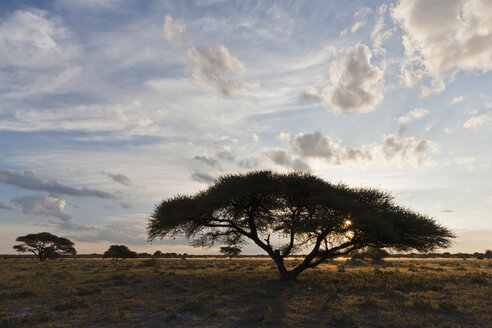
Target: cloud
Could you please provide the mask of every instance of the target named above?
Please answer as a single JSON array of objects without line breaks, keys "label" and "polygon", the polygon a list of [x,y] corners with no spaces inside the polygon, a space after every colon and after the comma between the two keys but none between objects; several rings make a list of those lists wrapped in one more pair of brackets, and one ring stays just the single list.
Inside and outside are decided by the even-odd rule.
[{"label": "cloud", "polygon": [[80,197],[93,197],[105,199],[119,199],[116,195],[107,192],[85,187],[81,188],[74,188],[62,184],[55,179],[50,180],[44,183],[39,174],[33,171],[25,171],[23,175],[13,170],[0,170],[0,182],[20,188],[30,190],[47,192],[53,195],[62,195]]},{"label": "cloud", "polygon": [[327,162],[332,164],[339,165],[348,161],[370,160],[372,156],[368,150],[351,148],[347,146],[331,141],[330,138],[326,137],[319,132],[315,132],[314,134],[298,134],[292,141],[293,149],[298,152],[304,157],[321,158]]},{"label": "cloud", "polygon": [[403,31],[402,42],[405,49],[405,54],[408,60],[402,66],[402,78],[408,86],[413,86],[425,76],[432,78],[431,87],[422,86],[422,96],[443,91],[445,87],[445,79],[453,79],[455,74],[460,70],[469,71],[475,70],[484,72],[492,69],[492,19],[492,2],[484,0],[469,1],[457,0],[439,0],[435,1],[419,0],[401,0],[392,10],[391,14],[394,20]]},{"label": "cloud", "polygon": [[[121,134],[122,130],[129,129],[138,129],[140,123],[136,114],[129,117],[122,111],[119,105],[111,105],[107,106],[94,104],[90,105],[69,105],[65,107],[45,109],[19,109],[14,112],[7,118],[0,118],[0,129],[11,131],[23,131],[23,132],[48,130],[57,131],[82,131],[86,132],[107,131],[117,131]],[[148,131],[149,127],[144,130]]]},{"label": "cloud", "polygon": [[58,18],[50,16],[46,11],[38,10],[20,10],[7,17],[2,19],[0,26],[0,67],[10,65],[24,67],[40,68],[51,66],[59,66],[60,62],[64,62],[76,53],[75,48],[69,45],[70,34],[63,26]]},{"label": "cloud", "polygon": [[258,142],[259,140],[259,136],[254,133],[252,133],[252,138],[254,142]]},{"label": "cloud", "polygon": [[97,242],[106,241],[114,243],[123,244],[141,245],[147,243],[147,235],[145,229],[140,223],[116,223],[106,226],[101,229],[92,229],[93,232],[82,235],[69,236],[70,239],[81,242]]},{"label": "cloud", "polygon": [[216,181],[216,178],[206,173],[195,171],[197,172],[192,173],[191,175],[191,179],[197,182],[203,183],[210,184]]},{"label": "cloud", "polygon": [[226,47],[222,45],[214,45],[197,48],[193,46],[189,52],[194,63],[193,72],[193,77],[196,82],[205,87],[220,92],[227,97],[236,94],[240,94],[250,90],[258,88],[261,84],[258,80],[251,83],[239,81],[236,77],[245,73],[246,69],[242,62],[236,57],[232,55]]},{"label": "cloud", "polygon": [[294,154],[291,154],[287,151],[283,149],[266,149],[265,153],[266,157],[276,164],[289,169],[309,170],[308,159],[317,159],[326,164],[339,166],[351,163],[374,163],[378,164],[395,162],[406,165],[413,164],[419,166],[423,164],[427,151],[435,149],[431,142],[425,139],[418,140],[412,137],[405,138],[401,138],[393,134],[383,136],[381,144],[364,144],[357,148],[354,148],[344,145],[340,142],[334,142],[328,137],[319,132],[310,134],[298,134],[291,140],[291,144]]},{"label": "cloud", "polygon": [[130,209],[134,208],[134,205],[132,203],[124,202],[120,202],[121,207],[125,209]]},{"label": "cloud", "polygon": [[193,80],[203,87],[212,90],[222,93],[225,97],[244,93],[247,91],[255,89],[261,86],[260,81],[248,82],[239,81],[239,76],[243,75],[246,71],[246,67],[238,58],[231,54],[228,48],[223,45],[206,45],[198,47],[185,42],[185,38],[186,26],[183,19],[173,19],[171,15],[166,15],[163,27],[164,31],[164,36],[168,41],[175,40],[181,41],[183,46],[188,49],[188,53],[192,61],[192,72]]},{"label": "cloud", "polygon": [[277,138],[279,139],[277,140],[284,141],[289,141],[291,140],[291,136],[290,133],[280,132],[280,133]]},{"label": "cloud", "polygon": [[130,186],[132,182],[130,178],[122,174],[117,174],[108,172],[104,172],[102,173],[109,177],[114,181],[121,184],[126,186]]},{"label": "cloud", "polygon": [[289,154],[286,150],[278,148],[273,149],[266,149],[264,153],[268,159],[269,159],[275,164],[285,168],[300,171],[311,171],[309,164],[299,157]]},{"label": "cloud", "polygon": [[[233,155],[233,150],[229,147],[224,145],[216,148],[215,154],[216,158],[203,156],[195,156],[194,159],[212,168],[218,169],[218,171],[222,171],[222,166],[220,161],[226,161],[230,163],[238,166],[242,168],[252,169],[258,166],[259,162],[257,158],[253,157],[238,159]],[[199,175],[198,176],[194,176],[194,180],[201,182],[207,182],[211,179],[216,180],[211,175],[207,174],[210,178],[206,177],[201,177],[202,173],[194,173]],[[254,143],[259,141],[257,139],[255,142],[254,134],[252,135]]]},{"label": "cloud", "polygon": [[357,31],[367,23],[366,21],[358,21],[356,22],[352,25],[350,29],[351,31],[351,33],[355,33]]},{"label": "cloud", "polygon": [[234,161],[235,157],[232,155],[232,151],[230,147],[226,146],[220,146],[216,148],[216,155],[219,159],[223,160],[232,161],[230,162]]},{"label": "cloud", "polygon": [[367,7],[362,7],[354,13],[354,17],[364,17],[373,12],[373,10],[371,8]]},{"label": "cloud", "polygon": [[413,137],[401,138],[395,135],[387,135],[383,137],[383,144],[376,147],[376,148],[380,149],[387,161],[391,161],[395,159],[399,160],[404,163],[413,162],[420,166],[423,162],[426,153],[432,146],[431,142],[425,139],[418,140]]},{"label": "cloud", "polygon": [[11,203],[21,206],[23,213],[31,215],[40,215],[48,217],[57,218],[65,222],[71,222],[72,218],[72,215],[64,210],[65,206],[65,200],[41,194],[42,195],[36,195],[19,197],[12,200],[11,199]]},{"label": "cloud", "polygon": [[313,88],[305,92],[305,96],[314,101],[318,101],[326,108],[332,110],[336,113],[359,112],[368,112],[374,110],[375,106],[381,102],[384,97],[383,89],[384,83],[384,68],[371,64],[372,52],[367,46],[360,43],[352,47],[347,48],[341,51],[338,59],[332,62],[330,68],[330,84],[323,89]]},{"label": "cloud", "polygon": [[193,159],[197,161],[201,162],[211,167],[217,168],[220,166],[219,162],[215,159],[210,157],[202,156],[195,156]]},{"label": "cloud", "polygon": [[186,26],[184,22],[184,19],[173,19],[170,15],[166,15],[165,17],[165,21],[163,25],[163,28],[164,36],[168,41],[173,40],[183,40],[185,35],[186,30]]},{"label": "cloud", "polygon": [[489,125],[492,121],[492,116],[489,114],[481,114],[483,115],[474,116],[468,119],[463,125],[463,127],[470,129],[475,129],[475,130],[485,125]]},{"label": "cloud", "polygon": [[441,213],[446,214],[452,213],[455,211],[448,209],[443,209],[445,210],[441,210]]},{"label": "cloud", "polygon": [[[2,72],[0,76],[0,89],[4,105],[6,100],[25,100],[30,97],[62,92],[72,88],[70,82],[80,76],[82,72],[76,61],[81,49],[74,43],[72,35],[59,18],[42,10],[30,9],[28,10],[17,10],[9,15],[3,16],[0,22],[0,68]],[[14,106],[18,108],[26,107],[24,106]]]},{"label": "cloud", "polygon": [[257,167],[259,163],[258,159],[254,158],[245,158],[247,159],[238,160],[237,163],[240,167],[248,169],[253,169]]},{"label": "cloud", "polygon": [[464,96],[460,96],[458,97],[454,97],[451,102],[453,104],[455,104],[460,103],[464,101]]},{"label": "cloud", "polygon": [[7,210],[13,210],[13,208],[9,206],[4,204],[5,203],[0,202],[0,209]]},{"label": "cloud", "polygon": [[454,159],[454,162],[458,164],[470,164],[474,162],[475,162],[475,158],[470,156],[466,157],[458,157]]},{"label": "cloud", "polygon": [[373,42],[373,50],[376,55],[383,55],[386,53],[386,49],[382,48],[382,44],[388,39],[392,36],[395,31],[394,29],[390,29],[384,30],[385,25],[384,20],[385,15],[388,7],[384,4],[378,8],[378,13],[375,25],[371,33],[371,39]]},{"label": "cloud", "polygon": [[406,124],[412,122],[412,121],[420,119],[427,115],[429,112],[428,110],[421,108],[416,108],[404,115],[399,117],[397,121],[398,121],[399,124]]}]

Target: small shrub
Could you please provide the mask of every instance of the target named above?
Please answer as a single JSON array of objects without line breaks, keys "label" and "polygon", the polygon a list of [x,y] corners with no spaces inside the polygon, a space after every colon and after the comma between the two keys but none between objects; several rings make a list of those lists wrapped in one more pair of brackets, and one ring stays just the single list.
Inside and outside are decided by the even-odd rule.
[{"label": "small shrub", "polygon": [[96,287],[92,288],[77,288],[77,290],[76,295],[81,296],[85,296],[101,294],[102,293],[102,289],[99,287]]},{"label": "small shrub", "polygon": [[457,305],[451,302],[445,301],[439,303],[439,308],[444,312],[449,313],[453,313],[457,312]]},{"label": "small shrub", "polygon": [[413,301],[411,304],[413,308],[421,310],[432,310],[434,309],[431,303],[422,299],[419,298],[414,300]]},{"label": "small shrub", "polygon": [[16,299],[20,299],[36,297],[37,293],[32,290],[20,290],[22,291],[4,292],[0,292],[0,300],[3,299],[10,299],[8,300]]},{"label": "small shrub", "polygon": [[42,312],[37,314],[30,314],[20,315],[12,317],[7,317],[6,321],[6,327],[36,327],[42,324],[46,324],[54,322],[55,318],[53,314],[46,312]]},{"label": "small shrub", "polygon": [[203,310],[204,309],[204,305],[200,302],[191,300],[192,301],[185,301],[180,307],[180,311],[187,312],[199,312]]},{"label": "small shrub", "polygon": [[160,261],[154,258],[146,260],[144,260],[141,264],[142,267],[159,267],[161,263]]},{"label": "small shrub", "polygon": [[65,311],[70,310],[83,309],[88,308],[88,304],[82,300],[78,298],[73,298],[67,302],[63,302],[56,305],[52,307],[53,310],[58,311]]}]

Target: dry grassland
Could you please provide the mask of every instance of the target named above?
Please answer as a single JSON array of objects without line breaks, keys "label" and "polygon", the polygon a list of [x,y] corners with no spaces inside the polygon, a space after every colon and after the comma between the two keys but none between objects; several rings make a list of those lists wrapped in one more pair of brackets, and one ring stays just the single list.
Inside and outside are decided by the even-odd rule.
[{"label": "dry grassland", "polygon": [[195,259],[191,260],[147,259],[126,260],[116,263],[109,260],[85,259],[67,259],[41,263],[33,259],[0,259],[0,327],[492,327],[492,260],[437,259],[387,260],[380,265],[364,262],[354,263],[332,262],[302,273],[298,282],[279,282],[274,263],[266,259]]}]

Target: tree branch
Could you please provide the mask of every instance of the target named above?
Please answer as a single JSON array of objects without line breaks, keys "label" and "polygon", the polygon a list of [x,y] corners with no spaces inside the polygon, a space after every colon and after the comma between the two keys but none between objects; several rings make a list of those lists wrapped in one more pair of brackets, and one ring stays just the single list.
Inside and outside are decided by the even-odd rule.
[{"label": "tree branch", "polygon": [[288,254],[289,255],[294,245],[295,235],[294,231],[295,230],[291,229],[290,234],[290,241],[288,246],[281,255],[281,258],[285,258]]}]

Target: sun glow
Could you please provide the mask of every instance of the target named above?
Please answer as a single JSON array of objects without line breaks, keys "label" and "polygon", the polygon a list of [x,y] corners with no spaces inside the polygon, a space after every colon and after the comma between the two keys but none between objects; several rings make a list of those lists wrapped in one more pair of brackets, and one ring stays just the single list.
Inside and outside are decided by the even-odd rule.
[{"label": "sun glow", "polygon": [[350,226],[352,223],[350,220],[347,220],[344,222],[346,227]]}]

